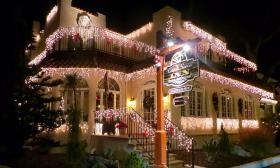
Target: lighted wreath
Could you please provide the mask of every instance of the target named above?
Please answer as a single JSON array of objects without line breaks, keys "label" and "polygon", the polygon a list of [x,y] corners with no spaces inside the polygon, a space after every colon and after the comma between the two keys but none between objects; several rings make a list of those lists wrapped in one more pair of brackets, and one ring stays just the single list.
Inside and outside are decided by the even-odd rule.
[{"label": "lighted wreath", "polygon": [[239,114],[242,114],[243,108],[243,100],[240,98],[239,97],[238,104],[238,108]]},{"label": "lighted wreath", "polygon": [[218,96],[217,92],[214,92],[212,96],[212,100],[215,111],[218,111]]},{"label": "lighted wreath", "polygon": [[143,103],[145,109],[146,108],[150,108],[154,106],[154,101],[152,97],[148,96],[144,97]]}]

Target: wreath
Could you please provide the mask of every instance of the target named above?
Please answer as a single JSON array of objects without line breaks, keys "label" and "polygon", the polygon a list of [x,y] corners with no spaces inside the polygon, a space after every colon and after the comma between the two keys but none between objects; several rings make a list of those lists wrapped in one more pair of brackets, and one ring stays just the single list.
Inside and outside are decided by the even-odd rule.
[{"label": "wreath", "polygon": [[148,96],[146,96],[143,101],[144,108],[149,108],[153,106],[154,106],[154,101],[152,97]]},{"label": "wreath", "polygon": [[218,96],[217,92],[214,92],[212,96],[212,100],[215,111],[218,111]]}]

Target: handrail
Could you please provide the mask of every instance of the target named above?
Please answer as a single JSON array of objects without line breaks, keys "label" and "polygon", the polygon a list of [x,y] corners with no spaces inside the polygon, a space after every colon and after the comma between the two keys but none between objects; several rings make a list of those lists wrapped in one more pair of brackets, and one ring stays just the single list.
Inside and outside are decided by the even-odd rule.
[{"label": "handrail", "polygon": [[[150,161],[154,159],[153,152],[154,148],[153,147],[153,139],[155,135],[155,129],[148,123],[144,119],[138,112],[133,109],[129,108],[123,108],[119,109],[110,109],[106,110],[96,111],[96,118],[100,120],[104,117],[107,118],[115,117],[115,118],[119,117],[120,121],[126,123],[128,127],[126,134],[129,138],[135,140],[137,144],[142,146],[144,152],[148,154]],[[168,119],[167,115],[165,115],[165,129],[167,133],[168,137],[168,141],[169,151],[175,151],[173,152],[179,151],[177,152],[183,151],[185,156],[190,155],[192,160],[184,159],[185,162],[189,161],[193,165],[194,159],[193,161],[194,155],[194,139],[186,134],[185,132],[181,130],[178,126]]]}]

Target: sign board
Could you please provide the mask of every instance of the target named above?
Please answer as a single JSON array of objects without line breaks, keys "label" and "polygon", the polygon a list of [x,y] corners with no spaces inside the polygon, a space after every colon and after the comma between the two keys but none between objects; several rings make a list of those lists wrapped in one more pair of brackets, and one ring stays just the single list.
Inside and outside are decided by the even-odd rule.
[{"label": "sign board", "polygon": [[187,104],[189,100],[189,97],[187,96],[181,96],[173,98],[173,105],[176,106],[183,106]]},{"label": "sign board", "polygon": [[170,66],[166,67],[164,71],[164,83],[168,86],[172,86],[176,88],[172,88],[167,92],[170,94],[183,93],[181,92],[191,91],[192,87],[191,85],[186,85],[188,82],[193,80],[197,77],[199,76],[199,63],[198,59],[188,58],[186,52],[182,50],[182,51],[177,52],[172,56]]},{"label": "sign board", "polygon": [[191,58],[191,59],[188,58],[186,52],[182,51],[178,51],[180,52],[176,52],[172,57],[171,61],[171,65],[165,68],[164,73],[164,83],[168,86],[175,86],[173,87],[181,86],[185,84],[190,81],[194,80],[195,78],[199,76],[199,61],[196,59]]},{"label": "sign board", "polygon": [[186,85],[184,86],[172,88],[168,90],[168,94],[175,94],[185,92],[193,90],[192,89],[192,85]]}]

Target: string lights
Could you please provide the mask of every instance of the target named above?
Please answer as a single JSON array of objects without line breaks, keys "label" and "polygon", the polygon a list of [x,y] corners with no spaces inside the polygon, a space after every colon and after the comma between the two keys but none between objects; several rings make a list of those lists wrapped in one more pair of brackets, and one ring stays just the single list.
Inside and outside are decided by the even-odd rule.
[{"label": "string lights", "polygon": [[258,120],[242,120],[242,127],[245,128],[255,128],[253,129],[259,128],[259,124]]},{"label": "string lights", "polygon": [[239,120],[237,119],[231,119],[217,118],[217,127],[218,133],[221,129],[221,125],[223,125],[223,128],[228,131],[231,132],[233,132],[238,131],[239,125]]},{"label": "string lights", "polygon": [[165,28],[165,32],[168,38],[173,38],[174,37],[174,33],[173,20],[173,16],[169,15],[168,14],[166,23]]},{"label": "string lights", "polygon": [[56,14],[58,10],[58,8],[56,4],[51,10],[47,16],[46,19],[47,22],[51,22],[50,21]]},{"label": "string lights", "polygon": [[201,130],[206,131],[211,131],[213,128],[213,119],[211,118],[189,117],[181,117],[181,125],[182,125],[184,130],[191,131]]},{"label": "string lights", "polygon": [[71,27],[61,27],[59,28],[52,34],[46,39],[46,46],[45,50],[41,53],[33,60],[28,64],[32,64],[37,65],[46,57],[47,53],[53,52],[52,51],[54,47],[53,46],[61,39],[65,37],[72,36],[75,34],[79,33],[87,36],[87,38],[93,39],[94,37],[98,37],[102,39],[110,39],[114,45],[118,45],[120,47],[126,47],[130,48],[135,47],[136,50],[140,52],[151,53],[149,54],[154,55],[159,52],[154,46],[148,45],[142,42],[131,39],[123,35],[104,28],[92,26],[91,28]]},{"label": "string lights", "polygon": [[[121,80],[130,81],[146,78],[148,73],[150,75],[154,75],[156,74],[156,70],[155,66],[152,66],[138,71],[126,74],[126,73],[108,70],[103,69],[99,68],[43,68],[43,71],[45,71],[47,75],[56,76],[64,76],[68,74],[71,74],[76,73],[85,78],[89,78],[92,74],[95,74],[104,75],[107,71],[111,77]],[[271,100],[274,98],[273,93],[264,90],[248,84],[246,84],[237,80],[226,77],[201,69],[200,70],[200,78],[225,85],[238,88],[244,91],[258,95],[261,98],[267,98],[263,100]]]},{"label": "string lights", "polygon": [[216,82],[224,85],[228,85],[229,86],[238,88],[244,91],[252,93],[257,95],[262,98],[272,99],[274,98],[273,93],[269,92],[259,88],[241,82],[237,80],[236,80],[226,77],[210,72],[202,69],[200,69],[200,76],[203,80],[204,79]]},{"label": "string lights", "polygon": [[136,38],[147,32],[151,31],[153,26],[153,23],[149,22],[149,23],[134,31],[126,35],[127,38]]},{"label": "string lights", "polygon": [[258,70],[257,69],[257,65],[254,63],[250,61],[231,51],[227,49],[226,43],[215,37],[209,33],[198,27],[194,25],[190,22],[187,21],[183,23],[183,26],[185,30],[190,31],[197,36],[210,42],[210,46],[212,50],[222,55],[231,60],[233,60],[239,63],[244,66],[249,68],[254,71]]}]

